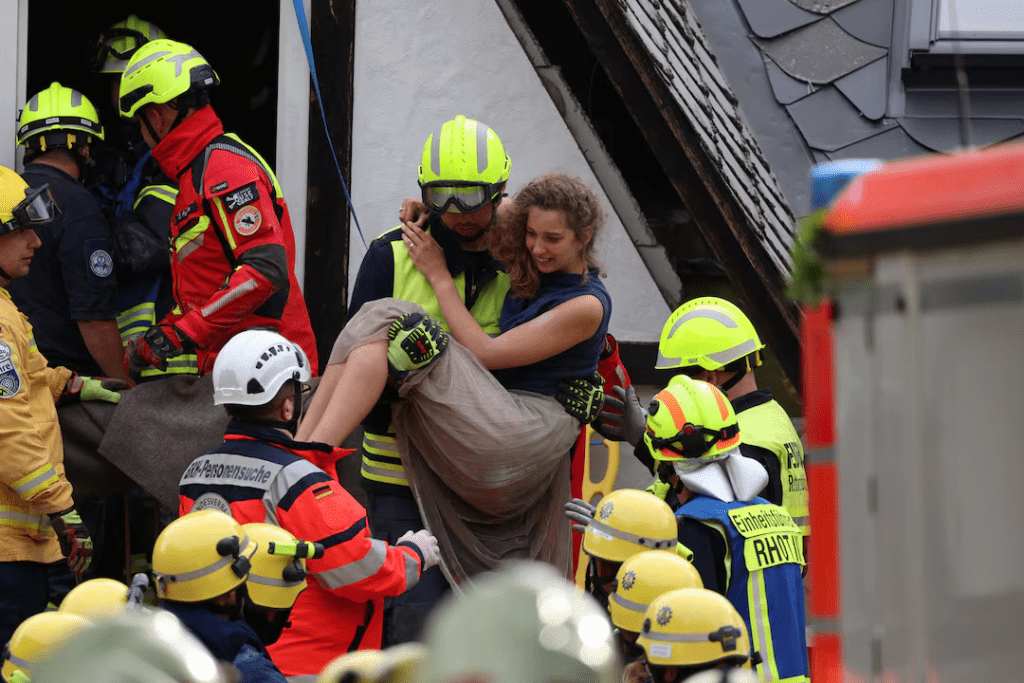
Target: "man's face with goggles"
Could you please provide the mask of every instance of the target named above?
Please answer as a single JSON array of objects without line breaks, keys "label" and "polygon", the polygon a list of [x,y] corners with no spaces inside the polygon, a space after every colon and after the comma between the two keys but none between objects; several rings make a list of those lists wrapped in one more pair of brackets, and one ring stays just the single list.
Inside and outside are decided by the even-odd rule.
[{"label": "man's face with goggles", "polygon": [[500,198],[503,184],[488,184],[438,181],[421,187],[423,202],[429,211],[440,215],[442,221],[455,235],[457,240],[464,244],[473,242],[480,238],[493,223],[495,216],[495,199]]}]

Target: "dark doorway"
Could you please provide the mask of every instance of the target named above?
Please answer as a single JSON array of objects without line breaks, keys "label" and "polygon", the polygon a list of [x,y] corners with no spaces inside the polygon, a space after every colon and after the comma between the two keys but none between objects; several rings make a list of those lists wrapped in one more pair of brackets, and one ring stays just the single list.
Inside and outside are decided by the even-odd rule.
[{"label": "dark doorway", "polygon": [[254,0],[247,2],[181,0],[169,5],[112,0],[101,3],[60,0],[29,0],[28,33],[27,95],[31,96],[56,81],[84,92],[100,110],[104,123],[116,114],[109,103],[109,77],[90,75],[87,63],[87,47],[93,38],[111,25],[133,14],[158,25],[170,38],[191,44],[209,61],[221,79],[221,85],[211,93],[212,102],[227,130],[234,132],[260,152],[271,166],[275,167],[277,118],[278,58],[280,3],[274,0]]}]

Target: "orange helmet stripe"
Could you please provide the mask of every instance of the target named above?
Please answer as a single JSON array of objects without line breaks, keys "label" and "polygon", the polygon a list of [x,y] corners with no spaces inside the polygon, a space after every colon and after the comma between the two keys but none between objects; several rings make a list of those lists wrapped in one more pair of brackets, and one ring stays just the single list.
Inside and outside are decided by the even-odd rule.
[{"label": "orange helmet stripe", "polygon": [[716,402],[720,412],[720,417],[724,420],[728,418],[729,414],[729,406],[726,399],[721,391],[716,388],[712,387],[712,392],[715,396]]},{"label": "orange helmet stripe", "polygon": [[676,429],[681,429],[686,423],[686,419],[681,406],[675,396],[667,390],[664,390],[655,397],[659,402],[667,407],[674,421]]}]

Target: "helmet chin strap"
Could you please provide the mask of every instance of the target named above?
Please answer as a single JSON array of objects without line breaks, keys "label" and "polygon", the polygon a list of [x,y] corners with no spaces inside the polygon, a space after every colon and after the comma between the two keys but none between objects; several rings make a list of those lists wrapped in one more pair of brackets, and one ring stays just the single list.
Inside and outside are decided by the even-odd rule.
[{"label": "helmet chin strap", "polygon": [[718,387],[723,393],[727,393],[732,388],[748,373],[745,369],[737,372],[728,380]]}]

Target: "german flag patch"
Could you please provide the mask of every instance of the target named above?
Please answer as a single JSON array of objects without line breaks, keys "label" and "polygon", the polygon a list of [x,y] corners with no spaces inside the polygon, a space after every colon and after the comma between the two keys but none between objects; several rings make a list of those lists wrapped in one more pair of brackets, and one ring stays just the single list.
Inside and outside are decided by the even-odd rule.
[{"label": "german flag patch", "polygon": [[334,494],[334,490],[328,485],[322,485],[311,490],[316,500],[321,500],[326,498]]}]

